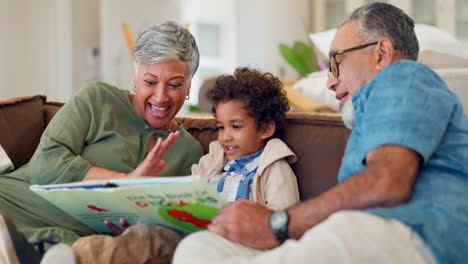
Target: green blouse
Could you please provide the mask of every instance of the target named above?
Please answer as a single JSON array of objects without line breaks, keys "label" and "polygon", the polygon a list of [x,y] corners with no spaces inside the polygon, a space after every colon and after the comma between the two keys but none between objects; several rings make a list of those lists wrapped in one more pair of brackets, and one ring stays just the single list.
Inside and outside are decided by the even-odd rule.
[{"label": "green blouse", "polygon": [[[48,184],[81,181],[91,166],[95,166],[126,173],[130,172],[140,164],[146,155],[147,145],[151,136],[166,138],[171,131],[160,131],[151,127],[134,109],[129,99],[127,91],[118,89],[110,85],[100,82],[90,82],[84,87],[58,111],[42,135],[39,145],[30,162],[12,173],[5,175],[0,175],[0,213],[9,215],[20,228],[31,228],[50,226],[60,226],[81,234],[94,233],[90,229],[75,220],[29,190],[29,184]],[[197,163],[203,154],[203,150],[198,141],[194,138],[179,124],[177,130],[182,133],[165,155],[166,166],[158,175],[175,176],[189,175],[192,164]]]}]

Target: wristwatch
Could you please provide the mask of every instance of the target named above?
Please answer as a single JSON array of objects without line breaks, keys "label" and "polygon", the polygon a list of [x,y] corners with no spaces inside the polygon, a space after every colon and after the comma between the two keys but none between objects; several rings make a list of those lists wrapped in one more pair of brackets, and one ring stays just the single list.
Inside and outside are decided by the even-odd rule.
[{"label": "wristwatch", "polygon": [[286,240],[289,238],[288,235],[288,229],[289,217],[287,212],[285,211],[275,211],[271,216],[269,220],[269,227],[271,231],[276,237],[279,243],[281,244]]}]

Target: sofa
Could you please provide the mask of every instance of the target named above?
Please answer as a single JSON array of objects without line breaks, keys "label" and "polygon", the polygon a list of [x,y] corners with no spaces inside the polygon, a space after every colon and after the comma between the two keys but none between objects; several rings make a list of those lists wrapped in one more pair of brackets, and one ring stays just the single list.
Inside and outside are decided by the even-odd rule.
[{"label": "sofa", "polygon": [[[298,157],[298,161],[292,166],[297,177],[301,198],[303,200],[316,196],[336,184],[338,172],[341,162],[349,132],[344,126],[340,114],[288,113],[286,131],[284,140]],[[55,102],[48,102],[46,96],[37,95],[37,96],[13,98],[5,101],[0,101],[0,144],[12,161],[14,168],[18,168],[29,161],[39,142],[42,133],[51,119],[63,104]],[[206,116],[195,117],[185,116],[176,118],[202,145],[206,153],[209,143],[217,138],[216,125],[214,117]]]}]

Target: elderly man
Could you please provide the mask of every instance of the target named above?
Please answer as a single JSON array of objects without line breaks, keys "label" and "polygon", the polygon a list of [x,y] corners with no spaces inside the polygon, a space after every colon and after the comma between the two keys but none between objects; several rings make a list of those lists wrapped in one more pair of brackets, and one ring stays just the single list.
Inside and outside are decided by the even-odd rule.
[{"label": "elderly man", "polygon": [[440,77],[427,67],[416,62],[419,48],[415,34],[413,20],[396,7],[381,3],[374,3],[357,9],[340,26],[332,43],[329,55],[330,59],[329,89],[336,92],[346,126],[352,130],[338,177],[340,183],[319,196],[283,211],[272,212],[252,202],[240,200],[225,207],[209,227],[210,232],[199,232],[185,238],[176,250],[175,263],[433,263],[462,263],[468,259],[468,120],[457,97],[449,91]]}]

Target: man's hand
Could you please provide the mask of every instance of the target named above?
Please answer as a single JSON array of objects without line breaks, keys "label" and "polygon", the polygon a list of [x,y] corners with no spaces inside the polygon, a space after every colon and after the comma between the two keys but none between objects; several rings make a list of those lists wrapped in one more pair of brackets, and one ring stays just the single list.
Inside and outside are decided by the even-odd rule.
[{"label": "man's hand", "polygon": [[259,249],[266,249],[275,247],[279,245],[279,243],[274,235],[269,228],[268,221],[273,212],[267,209],[255,202],[243,199],[239,199],[233,203],[224,206],[208,227],[209,230],[232,241],[237,242],[249,247]]},{"label": "man's hand", "polygon": [[180,131],[176,131],[169,134],[167,138],[163,140],[159,137],[155,145],[136,169],[127,175],[128,177],[151,176],[156,176],[165,166],[165,161],[162,159],[170,147],[180,135]]}]

